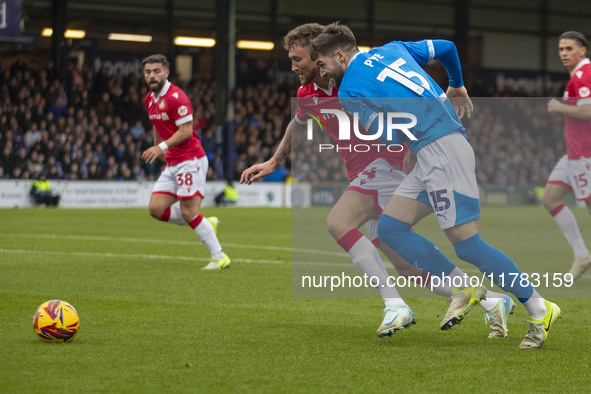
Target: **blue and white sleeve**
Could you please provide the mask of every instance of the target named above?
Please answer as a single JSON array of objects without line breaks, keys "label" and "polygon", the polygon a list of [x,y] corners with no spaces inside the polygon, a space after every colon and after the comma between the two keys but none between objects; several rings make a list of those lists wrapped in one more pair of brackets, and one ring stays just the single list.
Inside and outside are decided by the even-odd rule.
[{"label": "blue and white sleeve", "polygon": [[453,42],[445,40],[431,40],[434,51],[434,58],[440,61],[448,73],[449,81],[449,86],[456,88],[463,86],[463,81],[460,61],[455,44]]},{"label": "blue and white sleeve", "polygon": [[433,45],[432,40],[423,40],[414,42],[407,41],[401,41],[400,43],[405,47],[408,52],[419,65],[424,65],[432,61],[435,57],[435,53]]},{"label": "blue and white sleeve", "polygon": [[449,78],[449,85],[455,88],[463,86],[463,81],[460,62],[455,44],[451,41],[438,39],[433,41],[429,39],[415,42],[402,42],[409,53],[419,65],[424,65],[434,60],[439,60],[446,70]]}]

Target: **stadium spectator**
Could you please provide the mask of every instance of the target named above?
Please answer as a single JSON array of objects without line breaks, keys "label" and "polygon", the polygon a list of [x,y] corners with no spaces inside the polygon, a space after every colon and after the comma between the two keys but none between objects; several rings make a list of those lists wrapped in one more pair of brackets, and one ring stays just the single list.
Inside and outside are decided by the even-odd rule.
[{"label": "stadium spectator", "polygon": [[217,144],[215,140],[214,132],[215,130],[213,125],[202,132],[201,139],[203,148],[207,153],[210,160],[212,160],[217,151]]},{"label": "stadium spectator", "polygon": [[215,200],[216,206],[224,205],[235,205],[238,200],[239,195],[237,191],[234,187],[233,182],[229,180],[225,180],[226,185],[222,191],[217,196],[216,194]]},{"label": "stadium spectator", "polygon": [[3,146],[2,151],[0,155],[0,166],[2,169],[4,174],[3,178],[9,176],[12,172],[12,164],[11,145],[7,144]]},{"label": "stadium spectator", "polygon": [[49,180],[64,179],[64,177],[63,173],[60,173],[60,169],[56,164],[52,164],[49,168],[47,175],[47,179]]},{"label": "stadium spectator", "polygon": [[33,176],[31,177],[37,178],[44,170],[44,157],[43,153],[39,153],[38,151],[32,151],[28,158],[27,165],[27,171]]},{"label": "stadium spectator", "polygon": [[222,160],[222,158],[220,154],[215,154],[214,157],[213,161],[210,161],[210,167],[212,170],[212,180],[224,180],[224,170]]},{"label": "stadium spectator", "polygon": [[58,119],[63,117],[67,115],[68,111],[68,103],[66,94],[63,86],[58,85],[54,82],[52,88],[55,87],[56,92],[55,99],[51,101],[50,110],[53,115],[53,119]]},{"label": "stadium spectator", "polygon": [[26,148],[29,149],[34,145],[39,142],[40,142],[42,137],[37,124],[36,122],[31,122],[30,125],[29,129],[25,132],[24,139],[24,143]]},{"label": "stadium spectator", "polygon": [[21,173],[27,169],[28,167],[28,159],[26,147],[22,146],[18,149],[18,155],[13,159],[12,164],[12,169],[20,169],[19,173]]},{"label": "stadium spectator", "polygon": [[51,206],[55,207],[59,204],[60,196],[54,194],[50,182],[46,178],[45,174],[41,173],[37,179],[33,181],[30,193],[31,196],[35,205],[39,205],[44,204],[47,206]]},{"label": "stadium spectator", "polygon": [[142,135],[145,131],[145,129],[143,125],[141,120],[139,118],[135,118],[137,119],[134,125],[130,128],[130,132],[132,137],[134,141],[137,141]]},{"label": "stadium spectator", "polygon": [[268,182],[284,182],[287,177],[289,173],[289,171],[285,165],[285,160],[282,160],[276,168],[270,173],[264,177],[264,180]]},{"label": "stadium spectator", "polygon": [[96,107],[96,113],[100,120],[108,117],[111,119],[115,114],[114,107],[110,97],[109,92],[105,91],[101,94],[100,100]]},{"label": "stadium spectator", "polygon": [[101,97],[104,92],[108,92],[109,80],[108,70],[105,66],[101,66],[96,73],[94,80],[93,87],[93,93],[95,97]]}]

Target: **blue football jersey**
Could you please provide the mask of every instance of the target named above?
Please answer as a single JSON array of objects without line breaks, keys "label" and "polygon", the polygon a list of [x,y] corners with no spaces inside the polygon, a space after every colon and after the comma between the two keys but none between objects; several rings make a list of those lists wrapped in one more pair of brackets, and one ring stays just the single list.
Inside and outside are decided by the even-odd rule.
[{"label": "blue football jersey", "polygon": [[455,130],[461,131],[465,136],[465,130],[449,99],[437,84],[420,66],[436,58],[435,51],[431,39],[415,42],[407,42],[395,41],[364,53],[358,53],[349,65],[339,87],[339,97],[344,108],[349,112],[358,114],[360,123],[369,133],[376,134],[381,130],[379,141],[387,145],[405,142],[415,154],[423,146]]}]

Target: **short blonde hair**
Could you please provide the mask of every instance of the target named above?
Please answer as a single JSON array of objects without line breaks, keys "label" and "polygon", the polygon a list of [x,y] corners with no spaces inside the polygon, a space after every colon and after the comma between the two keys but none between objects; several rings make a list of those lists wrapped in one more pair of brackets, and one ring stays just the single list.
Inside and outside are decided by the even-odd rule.
[{"label": "short blonde hair", "polygon": [[312,40],[318,36],[324,29],[324,26],[317,23],[308,23],[297,27],[288,32],[284,38],[284,49],[288,51],[295,45],[297,46],[306,47],[310,46]]}]

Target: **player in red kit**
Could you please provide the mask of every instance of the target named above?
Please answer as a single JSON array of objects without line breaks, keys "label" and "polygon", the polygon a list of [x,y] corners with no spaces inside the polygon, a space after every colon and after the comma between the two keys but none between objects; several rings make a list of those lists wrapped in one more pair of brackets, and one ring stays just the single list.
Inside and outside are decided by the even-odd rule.
[{"label": "player in red kit", "polygon": [[[149,204],[149,214],[158,220],[181,225],[188,224],[207,247],[211,255],[211,260],[202,270],[219,270],[230,267],[231,260],[223,251],[216,234],[217,219],[212,217],[212,223],[200,214],[200,207],[204,196],[206,175],[208,167],[208,161],[194,127],[192,106],[186,94],[178,87],[168,81],[169,71],[169,63],[164,55],[156,54],[143,59],[144,76],[150,90],[144,101],[150,119],[154,127],[155,145],[143,152],[142,157],[147,163],[152,163],[158,158],[164,156],[166,163],[166,167],[155,184]],[[179,206],[174,205],[178,200]]]},{"label": "player in red kit", "polygon": [[583,34],[573,31],[569,31],[562,34],[559,38],[559,55],[563,64],[568,70],[571,76],[564,93],[563,103],[553,98],[548,104],[548,111],[563,114],[565,119],[565,125],[564,129],[567,154],[561,158],[552,171],[547,182],[543,198],[543,203],[545,207],[551,214],[562,231],[573,250],[575,258],[570,271],[574,279],[578,279],[591,264],[591,254],[585,245],[575,217],[569,208],[564,204],[563,200],[567,194],[573,192],[579,201],[584,201],[591,215],[591,62],[586,56],[588,48],[588,42]]},{"label": "player in red kit", "polygon": [[[430,277],[404,260],[377,238],[377,223],[384,206],[405,176],[402,170],[402,162],[407,149],[403,150],[392,147],[391,152],[385,145],[367,144],[369,151],[357,152],[350,147],[367,143],[353,134],[350,140],[339,140],[335,115],[322,114],[321,110],[342,108],[338,95],[338,89],[332,85],[329,77],[321,74],[319,68],[309,54],[311,40],[321,33],[324,27],[311,22],[297,27],[288,33],[284,39],[292,64],[292,70],[299,75],[301,84],[297,94],[297,113],[288,125],[284,136],[273,157],[266,162],[254,165],[242,172],[241,183],[251,183],[271,173],[296,145],[305,138],[310,114],[319,114],[327,125],[326,130],[335,143],[347,170],[349,185],[332,209],[326,220],[329,233],[348,254],[356,267],[361,273],[378,278],[377,288],[385,304],[383,320],[377,331],[379,337],[388,336],[410,325],[415,316],[394,287],[386,286],[388,274],[376,247],[386,255],[401,276],[423,276],[425,286]],[[491,327],[490,339],[506,337],[506,320],[514,305],[510,299],[501,294],[488,291],[486,300],[480,304],[487,312]],[[442,285],[430,287],[435,294],[449,297],[452,293],[452,287]],[[363,224],[367,232],[367,238],[358,230]],[[464,275],[460,269],[455,267],[457,275]]]}]

